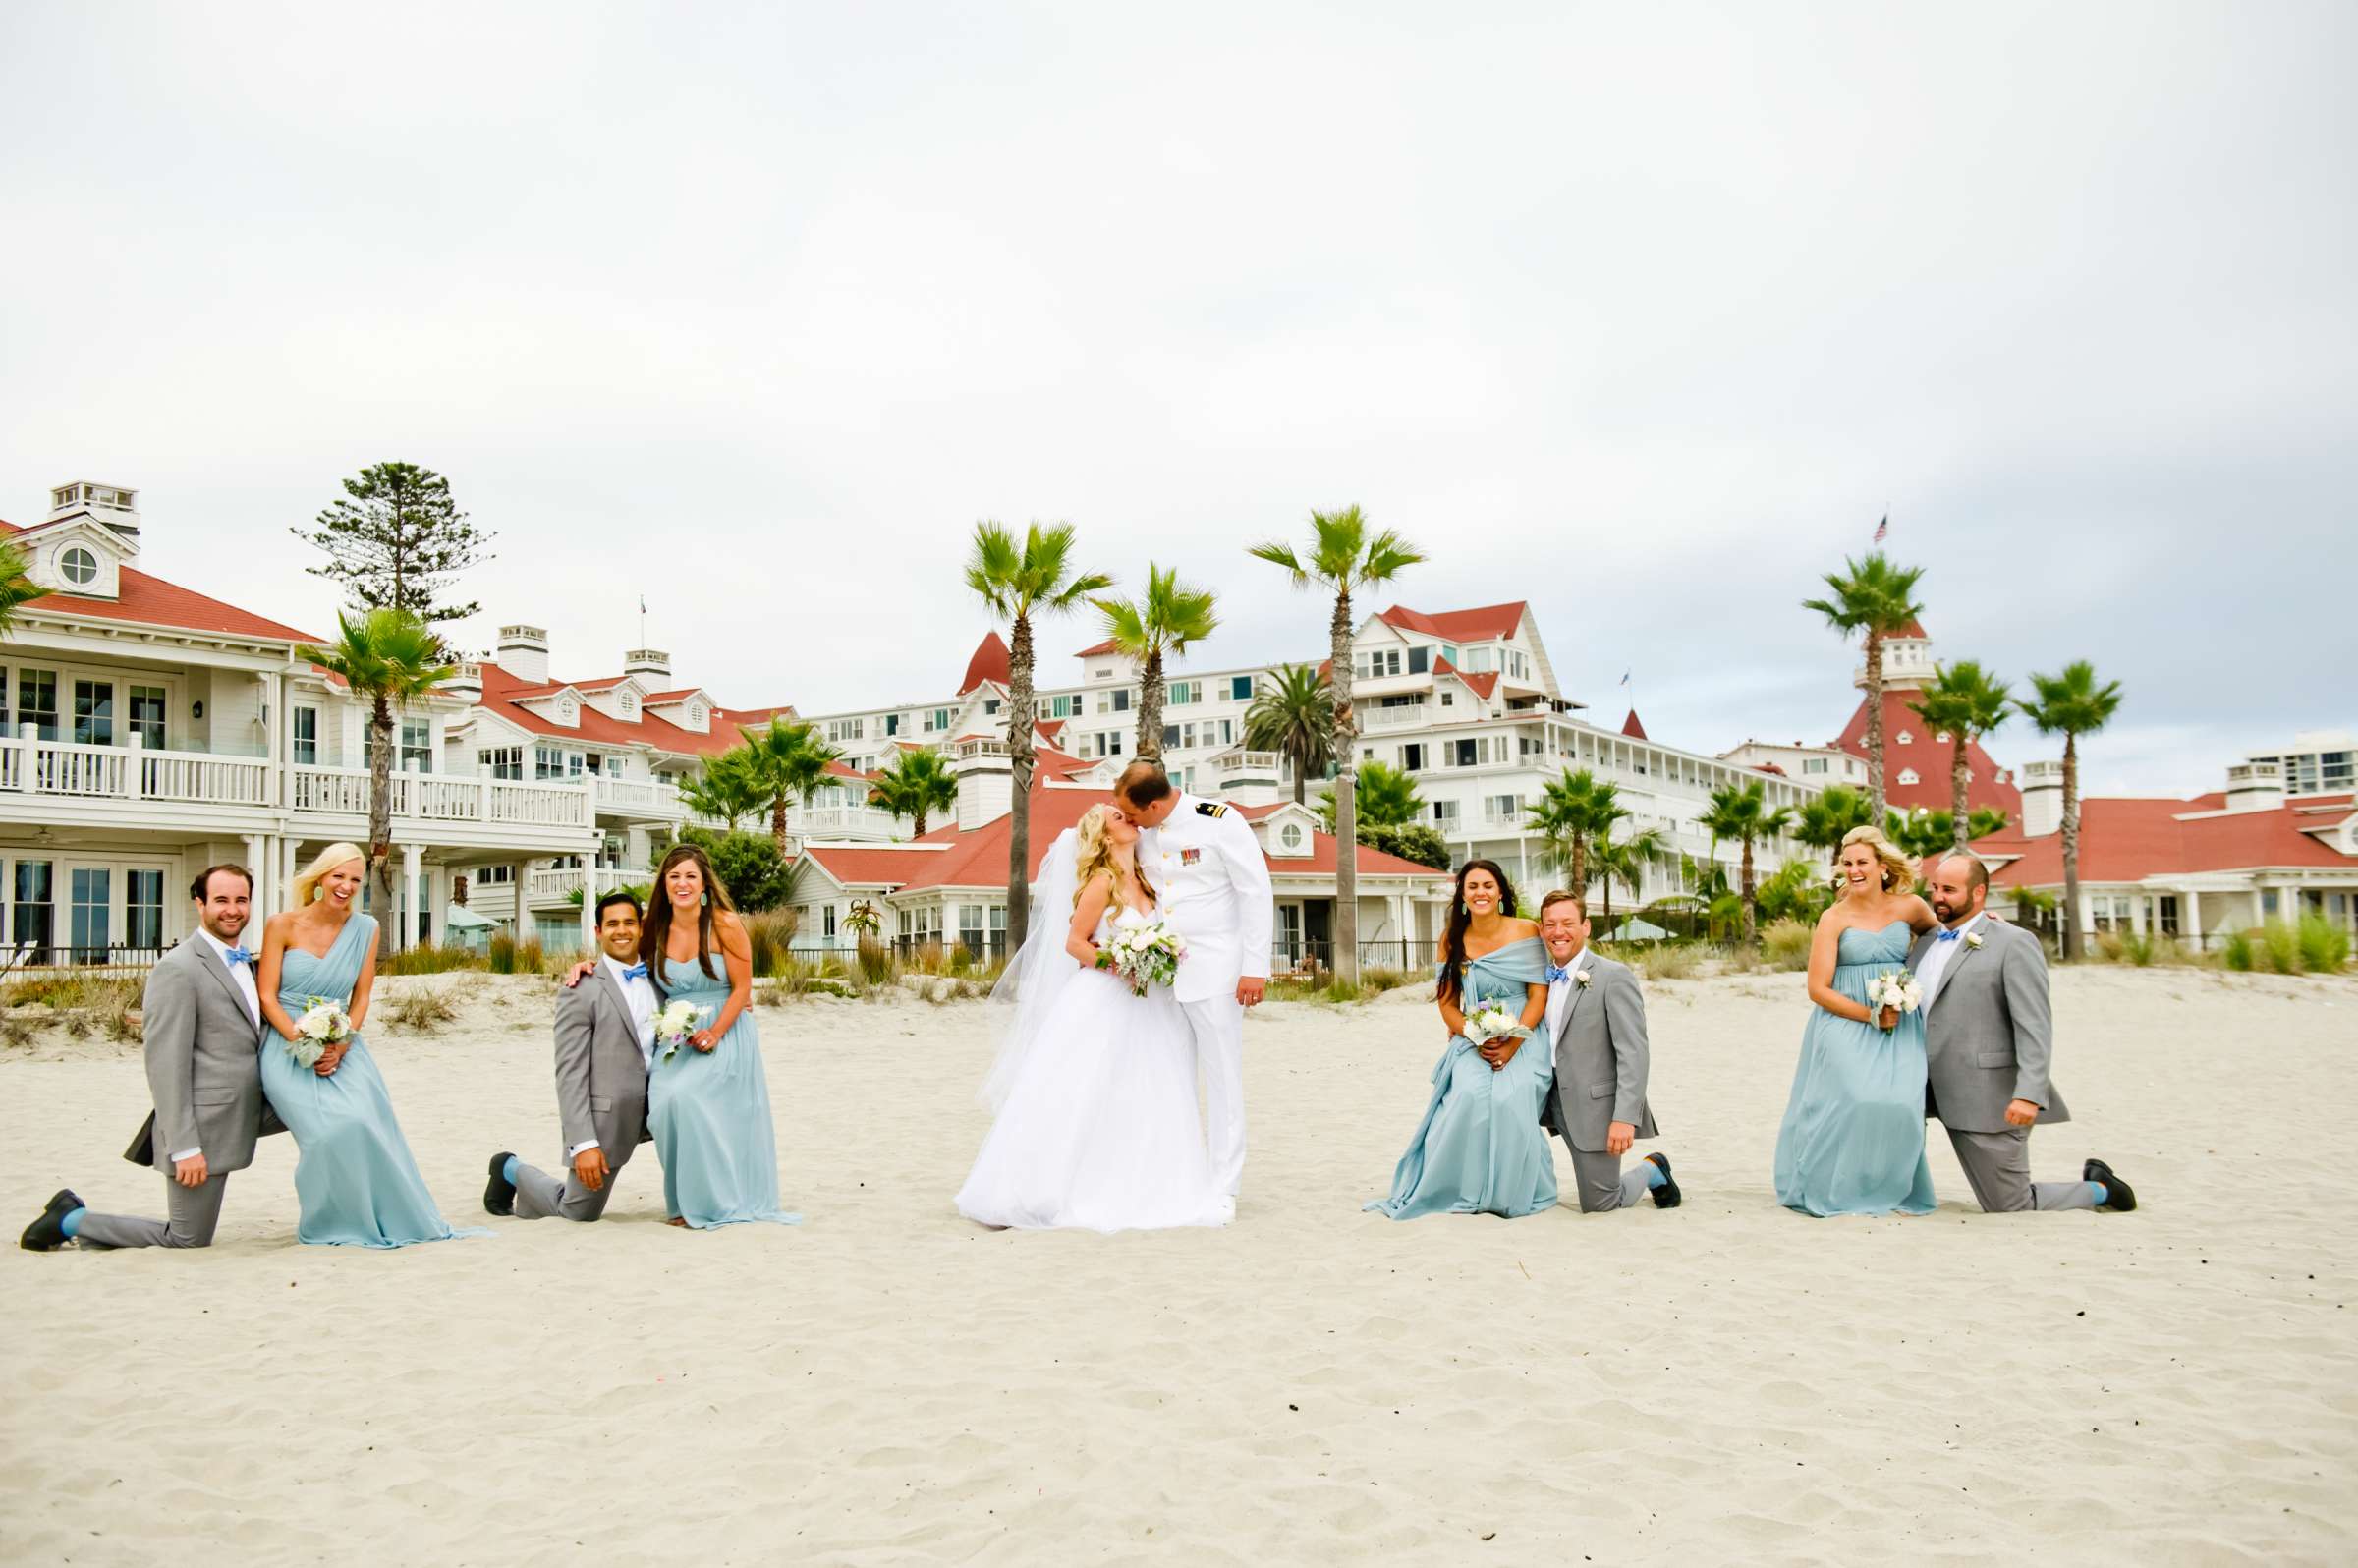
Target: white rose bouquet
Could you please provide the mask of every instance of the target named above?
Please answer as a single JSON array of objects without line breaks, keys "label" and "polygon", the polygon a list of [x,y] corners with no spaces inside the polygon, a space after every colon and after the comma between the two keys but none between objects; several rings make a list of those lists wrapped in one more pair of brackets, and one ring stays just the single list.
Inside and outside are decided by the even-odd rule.
[{"label": "white rose bouquet", "polygon": [[350,1039],[353,1033],[351,1019],[343,1006],[332,999],[313,995],[305,998],[305,1009],[294,1021],[298,1038],[286,1044],[290,1054],[303,1068],[314,1067],[328,1046]]},{"label": "white rose bouquet", "polygon": [[1879,1014],[1887,1007],[1903,1015],[1919,1010],[1923,1000],[1922,987],[1914,975],[1904,970],[1886,971],[1871,980],[1867,988],[1867,1002]]},{"label": "white rose bouquet", "polygon": [[1525,1039],[1531,1037],[1532,1031],[1521,1023],[1518,1015],[1493,1004],[1479,1007],[1465,1015],[1464,1036],[1478,1047],[1496,1039],[1509,1038]]},{"label": "white rose bouquet", "polygon": [[684,998],[675,998],[658,1010],[651,1022],[656,1042],[663,1047],[662,1056],[666,1061],[673,1056],[704,1021],[704,1010],[695,1003]]},{"label": "white rose bouquet", "polygon": [[1148,916],[1126,908],[1115,920],[1107,941],[1098,952],[1095,966],[1128,981],[1135,995],[1144,997],[1151,984],[1171,985],[1178,966],[1186,959],[1188,949],[1184,936],[1158,916]]}]

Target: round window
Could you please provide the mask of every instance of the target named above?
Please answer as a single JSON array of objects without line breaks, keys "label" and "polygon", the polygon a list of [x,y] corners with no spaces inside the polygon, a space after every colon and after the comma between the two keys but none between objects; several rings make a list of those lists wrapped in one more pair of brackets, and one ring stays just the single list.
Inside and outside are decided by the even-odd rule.
[{"label": "round window", "polygon": [[1280,836],[1284,846],[1290,849],[1299,849],[1303,843],[1304,831],[1299,823],[1285,825]]},{"label": "round window", "polygon": [[60,570],[67,581],[77,586],[85,586],[94,581],[98,568],[92,551],[77,545],[64,551],[60,558]]}]

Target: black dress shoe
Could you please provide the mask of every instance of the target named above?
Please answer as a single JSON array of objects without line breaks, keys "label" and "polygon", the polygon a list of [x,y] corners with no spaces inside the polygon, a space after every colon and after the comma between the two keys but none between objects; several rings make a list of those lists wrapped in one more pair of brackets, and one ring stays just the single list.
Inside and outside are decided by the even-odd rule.
[{"label": "black dress shoe", "polygon": [[58,1250],[70,1239],[62,1226],[66,1215],[85,1206],[70,1189],[60,1189],[49,1201],[42,1213],[22,1233],[20,1245],[26,1250],[38,1251]]},{"label": "black dress shoe", "polygon": [[1663,1178],[1662,1184],[1650,1190],[1656,1206],[1662,1208],[1679,1206],[1684,1200],[1680,1188],[1672,1174],[1670,1163],[1666,1155],[1657,1151],[1650,1153],[1644,1158],[1658,1168]]},{"label": "black dress shoe", "polygon": [[2084,1163],[2083,1180],[2104,1185],[2107,1196],[2100,1207],[2122,1212],[2133,1211],[2137,1206],[2137,1201],[2132,1188],[2115,1174],[2104,1160],[2089,1157]]},{"label": "black dress shoe", "polygon": [[505,1177],[504,1168],[507,1161],[516,1157],[512,1150],[491,1155],[488,1170],[489,1177],[482,1200],[485,1210],[496,1216],[512,1216],[517,1188]]}]

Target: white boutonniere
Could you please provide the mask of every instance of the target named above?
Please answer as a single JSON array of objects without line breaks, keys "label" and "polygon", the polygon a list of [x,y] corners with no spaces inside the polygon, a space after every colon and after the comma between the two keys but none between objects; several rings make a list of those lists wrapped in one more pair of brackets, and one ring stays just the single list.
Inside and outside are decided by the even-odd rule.
[{"label": "white boutonniere", "polygon": [[1970,950],[1979,950],[1984,944],[1984,940],[1979,931],[1968,933],[1965,938],[1965,945]]},{"label": "white boutonniere", "polygon": [[1592,983],[1592,971],[1585,968],[1574,972],[1573,978],[1579,987],[1586,988]]}]

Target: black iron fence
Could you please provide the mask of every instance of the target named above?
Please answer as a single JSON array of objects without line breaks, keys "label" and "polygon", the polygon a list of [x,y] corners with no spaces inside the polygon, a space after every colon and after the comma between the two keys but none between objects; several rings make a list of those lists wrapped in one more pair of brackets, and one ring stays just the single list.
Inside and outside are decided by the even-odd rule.
[{"label": "black iron fence", "polygon": [[74,945],[27,941],[11,949],[0,950],[0,973],[13,975],[35,970],[118,971],[139,974],[152,967],[169,948],[161,946],[122,944]]}]

